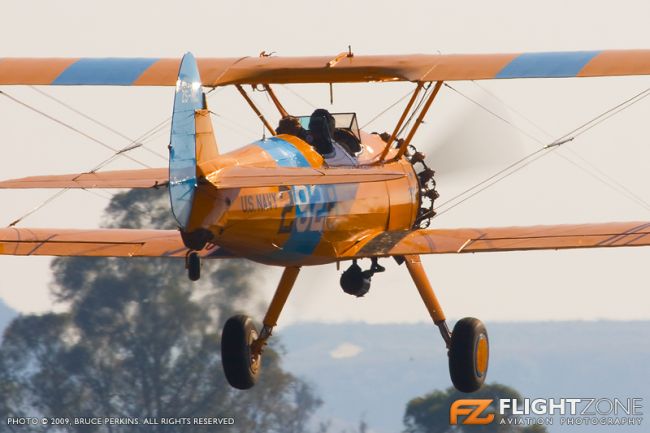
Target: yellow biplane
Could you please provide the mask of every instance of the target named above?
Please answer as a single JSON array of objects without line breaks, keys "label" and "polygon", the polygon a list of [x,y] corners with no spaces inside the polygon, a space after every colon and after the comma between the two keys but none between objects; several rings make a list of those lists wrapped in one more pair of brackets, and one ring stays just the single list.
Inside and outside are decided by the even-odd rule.
[{"label": "yellow biplane", "polygon": [[[340,278],[344,292],[361,297],[368,291],[373,274],[384,270],[377,260],[390,257],[406,267],[448,349],[451,379],[456,388],[467,393],[478,389],[484,383],[488,367],[488,334],[483,324],[475,318],[460,319],[451,332],[420,260],[420,254],[463,253],[571,248],[616,247],[650,245],[650,222],[633,222],[498,228],[428,229],[437,196],[432,171],[410,143],[444,82],[458,80],[650,75],[650,49],[512,54],[357,56],[348,51],[333,57],[259,57],[195,59],[189,52],[181,60],[137,58],[0,59],[0,85],[58,85],[175,86],[168,168],[94,172],[65,175],[28,177],[0,182],[0,188],[168,188],[173,215],[179,230],[0,228],[0,254],[19,255],[133,257],[167,257],[183,259],[190,279],[199,279],[202,259],[245,258],[266,264],[285,267],[259,333],[248,316],[238,315],[227,320],[222,335],[222,364],[229,384],[240,389],[252,388],[260,372],[261,355],[302,266],[352,261]],[[359,130],[355,114],[317,110],[310,116],[290,116],[271,88],[273,84],[363,82],[409,81],[415,84],[413,92],[391,134],[370,134]],[[271,136],[222,155],[218,150],[203,87],[235,86],[270,131]],[[248,85],[266,90],[283,118],[276,129],[267,121],[242,86]],[[356,261],[370,258],[372,267],[363,271]]]}]

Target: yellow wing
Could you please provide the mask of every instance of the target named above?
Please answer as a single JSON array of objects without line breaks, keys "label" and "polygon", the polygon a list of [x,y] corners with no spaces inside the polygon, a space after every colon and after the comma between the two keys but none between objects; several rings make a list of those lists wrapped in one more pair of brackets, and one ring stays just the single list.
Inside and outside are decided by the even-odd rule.
[{"label": "yellow wing", "polygon": [[[348,56],[344,53],[333,56],[311,57],[274,57],[204,58],[198,60],[200,75],[205,87],[235,84],[316,83],[387,81],[438,81],[519,78],[544,78],[643,75],[650,75],[650,50],[597,50],[593,51],[519,53],[509,54],[396,55]],[[175,86],[180,60],[154,58],[0,58],[0,85],[100,85]]]},{"label": "yellow wing", "polygon": [[432,229],[425,230],[384,232],[375,236],[348,253],[347,257],[396,256],[414,254],[473,253],[478,252],[588,248],[643,246],[650,245],[650,222],[614,222],[610,223],[491,228]]},{"label": "yellow wing", "polygon": [[284,167],[264,168],[235,166],[223,169],[207,176],[208,180],[218,188],[266,187],[273,186],[306,185],[352,183],[387,181],[404,177],[405,173],[388,169],[376,168],[369,169],[363,168],[322,168],[318,169],[306,167]]},{"label": "yellow wing", "polygon": [[[302,167],[295,168],[273,167],[245,167],[235,166],[216,170],[206,178],[218,188],[237,188],[278,186],[352,183],[386,181],[400,178],[406,175],[402,172],[378,168],[369,169],[359,168],[336,168],[318,169]],[[99,188],[152,188],[168,185],[168,168],[156,168],[154,169],[127,170],[44,176],[36,176],[0,181],[0,189],[55,188],[80,188],[84,189]]]},{"label": "yellow wing", "polygon": [[[16,228],[0,228],[0,255],[13,255],[26,256],[31,255],[54,256],[130,257],[167,257],[184,258],[188,250],[184,245],[179,232],[175,230],[100,229],[92,229],[88,230],[74,229]],[[203,258],[226,258],[232,256],[218,247],[211,247],[198,252]]]},{"label": "yellow wing", "polygon": [[81,188],[85,189],[92,188],[150,188],[168,185],[168,168],[154,168],[152,169],[126,170],[58,175],[33,176],[17,179],[13,179],[0,181],[0,189],[46,188]]}]

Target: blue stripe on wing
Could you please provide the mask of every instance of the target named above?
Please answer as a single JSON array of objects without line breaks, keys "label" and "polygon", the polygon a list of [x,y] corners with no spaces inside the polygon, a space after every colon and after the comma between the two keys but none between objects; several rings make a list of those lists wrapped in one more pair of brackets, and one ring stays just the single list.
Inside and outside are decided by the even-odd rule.
[{"label": "blue stripe on wing", "polygon": [[589,61],[602,51],[579,51],[577,52],[559,52],[527,53],[521,54],[516,57],[497,74],[494,78],[544,78],[575,77]]},{"label": "blue stripe on wing", "polygon": [[64,70],[52,83],[54,85],[130,85],[139,78],[142,73],[159,59],[153,58],[82,58],[77,61]]}]

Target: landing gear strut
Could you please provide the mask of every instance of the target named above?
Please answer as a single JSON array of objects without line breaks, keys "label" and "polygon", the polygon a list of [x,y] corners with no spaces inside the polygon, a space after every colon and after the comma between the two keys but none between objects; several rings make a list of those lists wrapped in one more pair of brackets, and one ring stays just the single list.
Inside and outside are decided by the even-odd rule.
[{"label": "landing gear strut", "polygon": [[300,271],[300,267],[287,267],[284,271],[275,293],[263,321],[263,328],[258,334],[250,317],[242,315],[232,316],[226,323],[223,330],[221,348],[222,363],[225,375],[230,385],[238,389],[248,389],[254,386],[258,379],[261,368],[261,359],[263,350],[273,330]]},{"label": "landing gear strut", "polygon": [[[488,368],[489,344],[487,332],[482,322],[474,318],[465,318],[458,321],[451,333],[448,327],[445,316],[417,255],[407,255],[402,258],[434,322],[441,334],[448,350],[450,376],[455,387],[461,392],[473,392],[479,390],[485,381]],[[300,267],[286,267],[264,318],[261,332],[257,332],[250,317],[242,315],[234,316],[226,322],[222,335],[222,363],[226,378],[233,388],[248,389],[254,386],[260,374],[262,353],[299,274]],[[340,279],[343,287],[343,276],[353,281],[355,277],[358,285],[359,275],[366,293],[370,283],[370,278],[374,273],[385,271],[374,259],[371,268],[363,272],[355,261]]]},{"label": "landing gear strut", "polygon": [[489,342],[486,328],[480,320],[473,318],[464,318],[458,321],[454,328],[453,333],[449,331],[444,313],[430,284],[418,255],[405,256],[405,262],[408,270],[435,324],[438,328],[445,342],[448,351],[450,376],[455,387],[460,391],[467,393],[477,391],[483,384],[487,375],[489,352]]}]

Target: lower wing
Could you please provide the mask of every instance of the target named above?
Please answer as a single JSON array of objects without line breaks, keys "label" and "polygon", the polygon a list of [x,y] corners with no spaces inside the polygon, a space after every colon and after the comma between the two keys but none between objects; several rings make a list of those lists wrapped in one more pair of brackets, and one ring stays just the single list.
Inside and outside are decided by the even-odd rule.
[{"label": "lower wing", "polygon": [[46,188],[153,188],[161,186],[167,186],[168,182],[168,168],[152,168],[150,169],[126,170],[56,175],[36,176],[0,181],[0,189]]},{"label": "lower wing", "polygon": [[610,223],[516,227],[484,228],[433,229],[423,230],[382,232],[350,251],[346,256],[350,258],[360,257],[397,256],[417,254],[469,253],[482,252],[587,248],[646,246],[650,245],[650,222],[614,222]]},{"label": "lower wing", "polygon": [[[384,170],[357,168],[330,168],[316,169],[308,167],[289,168],[277,167],[270,168],[258,167],[243,167],[235,166],[216,170],[208,176],[209,181],[218,188],[269,187],[269,186],[331,184],[386,181],[400,178],[406,176],[403,172]],[[0,189],[61,188],[154,188],[168,185],[168,168],[152,168],[150,169],[126,170],[58,175],[36,176],[0,181]]]},{"label": "lower wing", "polygon": [[[16,255],[25,256],[32,255],[57,256],[127,257],[167,257],[184,258],[188,250],[184,245],[179,231],[175,230],[102,229],[37,229],[9,227],[0,229],[0,255]],[[210,247],[199,252],[200,256],[207,258],[223,258],[234,257],[217,247]]]}]

